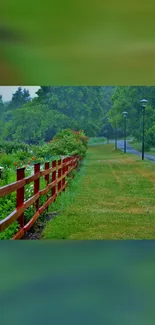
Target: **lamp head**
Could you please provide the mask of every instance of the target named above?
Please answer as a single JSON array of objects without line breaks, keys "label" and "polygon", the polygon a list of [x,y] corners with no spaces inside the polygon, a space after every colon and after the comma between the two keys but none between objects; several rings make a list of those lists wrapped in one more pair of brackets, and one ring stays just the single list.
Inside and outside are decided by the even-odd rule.
[{"label": "lamp head", "polygon": [[140,100],[140,102],[144,108],[145,108],[148,102],[149,101],[145,99],[141,99],[143,100]]},{"label": "lamp head", "polygon": [[122,113],[125,119],[127,116],[128,112],[125,111],[123,112]]}]

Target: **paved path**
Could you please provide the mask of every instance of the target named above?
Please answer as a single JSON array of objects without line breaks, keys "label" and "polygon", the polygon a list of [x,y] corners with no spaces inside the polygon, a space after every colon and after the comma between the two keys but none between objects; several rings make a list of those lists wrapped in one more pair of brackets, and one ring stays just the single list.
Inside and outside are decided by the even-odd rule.
[{"label": "paved path", "polygon": [[[127,153],[129,153],[141,156],[141,152],[133,148],[130,144],[130,140],[128,140],[127,143],[126,149]],[[118,148],[123,151],[124,149],[124,140],[118,140],[117,143]],[[150,160],[154,162],[155,162],[155,156],[150,154],[145,154],[145,156],[144,154],[145,158]],[[114,140],[109,141],[112,143],[114,143]]]}]

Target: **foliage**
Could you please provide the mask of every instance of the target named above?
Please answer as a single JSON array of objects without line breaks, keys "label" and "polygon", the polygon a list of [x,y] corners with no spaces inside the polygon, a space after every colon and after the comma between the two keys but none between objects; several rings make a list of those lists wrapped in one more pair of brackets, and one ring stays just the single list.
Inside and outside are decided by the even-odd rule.
[{"label": "foliage", "polygon": [[118,136],[121,137],[123,136],[123,118],[122,111],[128,111],[127,120],[127,135],[131,135],[136,138],[137,141],[141,141],[142,133],[142,107],[140,103],[140,99],[148,99],[148,104],[145,110],[145,120],[146,146],[147,150],[150,146],[155,146],[154,130],[155,118],[155,86],[120,86],[115,88],[114,93],[112,97],[112,102],[113,104],[111,108],[108,113],[108,115],[110,118],[110,122],[113,127],[117,127],[118,131]]},{"label": "foliage", "polygon": [[[15,192],[14,192],[2,198],[0,198],[0,220],[2,220],[3,219],[13,211],[14,211],[16,205],[16,201]],[[12,224],[6,229],[2,232],[0,234],[0,239],[7,239],[12,237],[17,230],[18,230],[19,226],[17,221],[16,221]]]},{"label": "foliage", "polygon": [[28,152],[29,148],[29,146],[25,143],[21,143],[13,141],[5,141],[1,140],[0,143],[0,152],[6,152],[6,154],[10,154],[15,153],[18,151],[23,151]]},{"label": "foliage", "polygon": [[8,110],[15,109],[19,107],[20,107],[26,103],[31,100],[31,98],[28,90],[26,89],[22,90],[21,86],[20,88],[19,86],[18,88],[14,94],[13,93],[12,98],[10,102],[8,102],[7,107]]},{"label": "foliage", "polygon": [[20,143],[34,144],[36,145],[42,141],[47,142],[51,140],[56,134],[64,129],[74,129],[75,131],[82,130],[89,136],[93,136],[104,135],[104,127],[106,124],[105,115],[112,105],[111,98],[115,87],[90,87],[85,86],[65,87],[53,87],[41,86],[37,93],[38,97],[31,99],[27,90],[22,91],[21,86],[13,95],[11,101],[4,103],[1,96],[0,105],[0,111],[3,112],[0,119],[0,129],[2,140],[12,141]]},{"label": "foliage", "polygon": [[55,153],[59,155],[72,155],[76,154],[78,155],[85,156],[87,147],[87,142],[88,140],[87,136],[86,138],[83,132],[77,132],[67,129],[62,131],[55,136],[52,141],[50,141],[49,145],[51,152],[51,153]]}]

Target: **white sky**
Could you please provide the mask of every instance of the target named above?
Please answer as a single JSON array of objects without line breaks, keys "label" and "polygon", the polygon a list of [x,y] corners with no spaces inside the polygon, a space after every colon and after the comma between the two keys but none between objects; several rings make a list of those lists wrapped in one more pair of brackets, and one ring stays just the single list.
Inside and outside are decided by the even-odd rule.
[{"label": "white sky", "polygon": [[[2,95],[3,101],[7,101],[11,100],[12,96],[13,93],[17,90],[19,86],[0,86],[0,95]],[[24,88],[28,89],[32,98],[36,96],[35,92],[41,87],[39,86],[21,86],[23,90]]]}]

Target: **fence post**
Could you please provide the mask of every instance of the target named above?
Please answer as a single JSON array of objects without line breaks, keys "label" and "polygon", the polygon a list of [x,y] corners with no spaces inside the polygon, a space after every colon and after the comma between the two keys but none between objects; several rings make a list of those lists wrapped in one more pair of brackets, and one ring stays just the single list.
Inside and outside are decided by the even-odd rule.
[{"label": "fence post", "polygon": [[[49,184],[49,178],[50,180],[49,175],[48,173],[47,175],[45,175],[46,186],[47,185]],[[45,170],[49,169],[50,165],[50,163],[49,162],[45,162]],[[47,201],[49,197],[49,191],[46,196],[47,197]],[[46,210],[48,211],[48,206]]]},{"label": "fence post", "polygon": [[[72,167],[72,157],[69,157],[69,169],[73,168]],[[70,177],[70,174],[69,175]]]},{"label": "fence post", "polygon": [[[59,168],[58,171],[58,178],[60,178],[62,174],[62,168]],[[61,189],[62,183],[61,179],[58,183],[58,191],[62,190]],[[61,166],[62,160],[60,160],[62,159],[58,160],[58,167]]]},{"label": "fence post", "polygon": [[[67,172],[67,177],[68,179],[68,174],[67,171],[68,173],[68,168],[69,168],[67,164],[68,164],[69,160],[68,156],[66,159],[65,172],[66,174]],[[66,179],[65,177],[65,181],[66,183]]]},{"label": "fence post", "polygon": [[[52,181],[53,183],[56,179],[56,170],[52,172]],[[53,197],[56,193],[56,185],[52,187],[52,195]],[[56,168],[56,161],[55,159],[52,163],[52,168]]]},{"label": "fence post", "polygon": [[[62,169],[62,175],[65,175],[66,169],[66,163],[67,161],[66,160],[68,159],[64,158],[62,162],[64,165]],[[62,188],[65,184],[65,176],[62,180]],[[65,191],[65,188],[62,190]]]},{"label": "fence post", "polygon": [[75,161],[74,162],[74,169],[76,169],[77,162],[76,158],[77,160],[76,156],[77,157],[76,153],[74,156]]},{"label": "fence post", "polygon": [[[17,190],[16,203],[16,207],[17,209],[22,206],[22,205],[24,202],[24,186],[18,189]],[[25,178],[25,167],[18,169],[17,170],[17,181],[22,180]],[[21,228],[25,227],[24,226],[24,211],[19,218],[18,221],[20,225]]]},{"label": "fence post", "polygon": [[69,162],[69,158],[67,156],[66,161],[65,172],[69,171],[68,170],[68,166],[67,163]]},{"label": "fence post", "polygon": [[[76,161],[74,161],[73,164],[74,169],[75,169],[76,163]],[[73,157],[73,160],[75,160],[76,156],[75,154]]]},{"label": "fence post", "polygon": [[[34,195],[38,193],[40,189],[40,177],[34,181]],[[34,174],[36,174],[40,172],[40,163],[36,163],[35,165],[34,163]],[[36,212],[39,208],[39,197],[35,203],[36,208]]]}]

